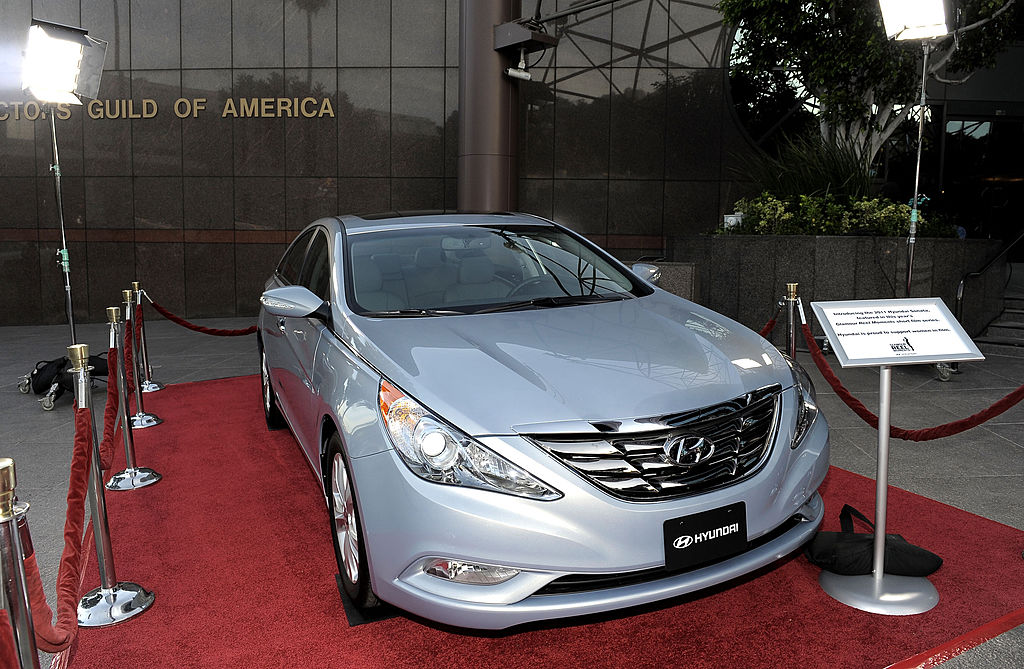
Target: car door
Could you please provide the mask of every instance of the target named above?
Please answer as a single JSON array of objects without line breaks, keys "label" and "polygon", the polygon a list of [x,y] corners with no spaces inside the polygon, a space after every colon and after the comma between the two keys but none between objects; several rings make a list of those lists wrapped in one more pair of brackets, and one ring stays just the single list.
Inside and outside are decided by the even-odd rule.
[{"label": "car door", "polygon": [[[265,314],[266,321],[262,333],[262,340],[269,368],[271,382],[277,395],[279,405],[290,423],[294,423],[296,417],[296,405],[301,405],[302,385],[300,380],[301,366],[295,357],[294,348],[287,340],[288,328],[284,318]],[[317,229],[310,229],[299,236],[287,250],[275,271],[274,280],[278,285],[299,285],[300,278],[310,241]]]},{"label": "car door", "polygon": [[[326,329],[326,325],[320,318],[285,318],[285,339],[296,362],[295,372],[297,384],[296,401],[293,407],[295,418],[292,427],[309,457],[318,449],[318,417],[316,413],[318,402],[319,388],[313,384],[313,366],[318,344]],[[331,265],[327,233],[322,229],[317,229],[308,248],[299,283],[324,300],[331,302],[330,279]]]}]

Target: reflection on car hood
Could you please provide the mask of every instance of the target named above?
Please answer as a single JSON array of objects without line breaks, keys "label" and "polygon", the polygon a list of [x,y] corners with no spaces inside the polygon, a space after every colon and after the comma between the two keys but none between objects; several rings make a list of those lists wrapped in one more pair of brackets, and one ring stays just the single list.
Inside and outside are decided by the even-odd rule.
[{"label": "reflection on car hood", "polygon": [[602,421],[655,416],[713,404],[776,382],[787,388],[793,382],[787,363],[775,348],[754,333],[724,316],[660,291],[648,297],[590,305],[477,315],[414,318],[353,319],[343,337],[385,376],[430,409],[472,435],[509,434],[528,426],[569,421]]}]

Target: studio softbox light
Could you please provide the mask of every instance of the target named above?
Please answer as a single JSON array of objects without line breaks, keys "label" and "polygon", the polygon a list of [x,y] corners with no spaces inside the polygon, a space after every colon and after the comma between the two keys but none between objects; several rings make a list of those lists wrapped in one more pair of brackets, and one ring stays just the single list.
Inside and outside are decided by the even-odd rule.
[{"label": "studio softbox light", "polygon": [[948,31],[945,9],[943,0],[879,0],[885,30],[888,38],[899,40],[915,40],[930,39],[946,35]]},{"label": "studio softbox light", "polygon": [[98,93],[105,57],[107,42],[89,36],[84,29],[34,19],[30,28],[23,69],[23,88],[41,102],[80,104],[79,96],[94,99]]}]

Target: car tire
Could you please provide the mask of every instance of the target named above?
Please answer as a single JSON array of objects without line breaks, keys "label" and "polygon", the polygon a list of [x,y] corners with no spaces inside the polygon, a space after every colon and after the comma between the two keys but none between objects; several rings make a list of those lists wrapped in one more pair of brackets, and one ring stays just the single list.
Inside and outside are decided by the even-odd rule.
[{"label": "car tire", "polygon": [[372,590],[358,506],[347,460],[340,436],[335,432],[328,441],[325,459],[325,488],[327,495],[332,541],[341,583],[346,595],[358,609],[368,609],[378,606],[380,602]]},{"label": "car tire", "polygon": [[260,360],[261,394],[265,418],[268,429],[275,430],[284,428],[286,425],[283,415],[278,406],[276,394],[271,383],[269,369],[264,348],[260,344],[259,349]]}]

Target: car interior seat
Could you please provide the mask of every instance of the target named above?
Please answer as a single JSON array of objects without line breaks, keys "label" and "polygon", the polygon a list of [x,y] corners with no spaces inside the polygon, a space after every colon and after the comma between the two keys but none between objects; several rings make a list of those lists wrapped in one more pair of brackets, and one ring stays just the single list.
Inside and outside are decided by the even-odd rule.
[{"label": "car interior seat", "polygon": [[432,308],[444,304],[445,293],[447,289],[457,284],[459,271],[457,267],[446,260],[443,250],[439,247],[420,248],[416,252],[414,265],[409,271],[407,277],[407,283],[410,305],[418,308]]},{"label": "car interior seat", "polygon": [[355,257],[353,261],[353,292],[356,302],[365,309],[371,311],[385,311],[406,308],[407,304],[403,298],[395,293],[384,289],[383,284],[383,278],[377,263],[369,257]]},{"label": "car interior seat", "polygon": [[444,301],[448,305],[479,303],[485,303],[503,298],[507,296],[511,288],[510,284],[496,276],[494,264],[487,256],[469,256],[463,259],[459,267],[458,282],[446,290],[444,294]]}]

